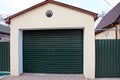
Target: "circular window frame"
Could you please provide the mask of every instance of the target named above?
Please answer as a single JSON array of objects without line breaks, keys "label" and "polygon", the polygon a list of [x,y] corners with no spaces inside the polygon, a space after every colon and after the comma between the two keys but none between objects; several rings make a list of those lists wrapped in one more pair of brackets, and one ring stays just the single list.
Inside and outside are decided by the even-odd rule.
[{"label": "circular window frame", "polygon": [[53,11],[51,10],[47,10],[46,13],[46,17],[50,18],[51,17],[53,16]]}]

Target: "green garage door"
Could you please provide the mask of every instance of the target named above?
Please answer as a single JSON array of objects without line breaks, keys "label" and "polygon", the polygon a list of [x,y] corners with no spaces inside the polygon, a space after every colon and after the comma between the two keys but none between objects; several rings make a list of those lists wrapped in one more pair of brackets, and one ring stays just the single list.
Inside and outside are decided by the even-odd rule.
[{"label": "green garage door", "polygon": [[27,30],[23,31],[23,68],[24,72],[41,73],[46,73],[63,74],[82,74],[83,72],[83,30],[78,30],[74,29],[76,30]]}]

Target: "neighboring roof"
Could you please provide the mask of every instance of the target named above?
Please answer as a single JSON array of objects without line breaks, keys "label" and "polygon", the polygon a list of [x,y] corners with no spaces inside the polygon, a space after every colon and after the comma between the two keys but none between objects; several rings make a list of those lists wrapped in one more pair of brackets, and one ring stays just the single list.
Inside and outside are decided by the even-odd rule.
[{"label": "neighboring roof", "polygon": [[89,14],[93,16],[96,21],[97,17],[97,14],[93,12],[86,10],[76,7],[63,3],[57,1],[51,0],[46,0],[42,2],[31,7],[24,10],[13,15],[7,18],[6,19],[6,23],[10,24],[10,20],[15,17],[25,13],[34,9],[43,5],[48,4],[46,3],[51,3],[59,5],[65,7],[75,10]]},{"label": "neighboring roof", "polygon": [[110,28],[109,25],[113,25],[110,27],[112,27],[120,22],[120,1],[115,7],[104,16],[96,28],[96,32],[94,33],[98,34],[98,33],[103,32],[98,30],[100,29]]},{"label": "neighboring roof", "polygon": [[10,27],[0,24],[0,33],[5,34],[10,34]]}]

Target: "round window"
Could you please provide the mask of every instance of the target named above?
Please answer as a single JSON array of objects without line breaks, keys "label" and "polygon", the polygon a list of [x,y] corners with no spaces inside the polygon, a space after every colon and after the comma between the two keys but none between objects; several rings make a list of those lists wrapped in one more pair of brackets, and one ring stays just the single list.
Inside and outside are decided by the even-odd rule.
[{"label": "round window", "polygon": [[47,18],[48,17],[52,17],[53,13],[51,10],[47,10],[46,13]]}]

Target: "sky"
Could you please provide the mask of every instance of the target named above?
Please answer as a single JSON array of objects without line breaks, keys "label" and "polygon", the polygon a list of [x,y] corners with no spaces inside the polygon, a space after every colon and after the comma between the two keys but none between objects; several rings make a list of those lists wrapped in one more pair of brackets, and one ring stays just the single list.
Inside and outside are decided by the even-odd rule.
[{"label": "sky", "polygon": [[[106,13],[113,8],[116,4],[120,2],[120,0],[55,0],[57,1],[72,5],[77,7],[81,8],[94,12],[98,14],[101,14],[102,12],[106,12]],[[45,0],[0,0],[0,15],[6,16],[6,15],[8,16],[14,14],[23,10],[34,5],[43,1]],[[110,5],[107,4],[109,3]]]},{"label": "sky", "polygon": [[[88,10],[99,14],[99,12],[100,14],[102,10],[103,11],[108,12],[112,7],[107,4],[106,2],[107,2],[113,6],[114,7],[119,1],[120,3],[120,0],[55,0],[57,1],[69,4],[74,6]],[[0,0],[0,14],[9,15],[9,14],[13,14],[29,7],[36,4],[41,2],[45,0]]]}]

